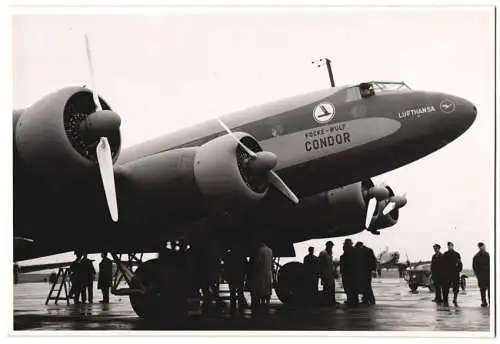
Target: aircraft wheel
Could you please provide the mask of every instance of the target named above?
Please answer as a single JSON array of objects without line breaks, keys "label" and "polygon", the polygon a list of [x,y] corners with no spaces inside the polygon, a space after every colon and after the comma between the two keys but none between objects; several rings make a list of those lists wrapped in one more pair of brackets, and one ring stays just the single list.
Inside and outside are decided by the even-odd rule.
[{"label": "aircraft wheel", "polygon": [[153,259],[142,264],[136,271],[132,279],[131,284],[131,289],[145,289],[145,294],[132,294],[129,296],[132,307],[139,317],[147,319],[155,319],[168,318],[177,319],[187,313],[187,299],[184,276],[178,269],[161,264],[158,259]]},{"label": "aircraft wheel", "polygon": [[275,287],[276,294],[281,302],[288,305],[293,305],[302,304],[312,296],[307,294],[304,282],[306,281],[306,271],[304,265],[299,262],[290,262],[281,267],[277,276],[277,283]]}]

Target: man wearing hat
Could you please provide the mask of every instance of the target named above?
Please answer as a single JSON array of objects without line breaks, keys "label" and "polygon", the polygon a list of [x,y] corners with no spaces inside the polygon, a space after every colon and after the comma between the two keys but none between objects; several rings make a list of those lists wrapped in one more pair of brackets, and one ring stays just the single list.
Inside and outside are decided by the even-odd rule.
[{"label": "man wearing hat", "polygon": [[436,304],[441,304],[443,300],[442,299],[442,292],[444,295],[443,284],[443,260],[442,262],[443,255],[440,251],[440,244],[434,244],[433,247],[435,253],[432,257],[431,264],[431,269],[432,279],[434,284],[435,290],[435,299],[432,301],[438,303]]},{"label": "man wearing hat", "polygon": [[489,305],[486,301],[486,289],[488,292],[488,303],[490,299],[489,281],[490,283],[490,267],[489,265],[490,261],[488,252],[486,252],[484,243],[480,242],[478,244],[479,251],[473,258],[473,269],[478,281],[478,285],[480,289],[481,299],[482,300],[481,307],[486,307]]},{"label": "man wearing hat", "polygon": [[454,295],[453,302],[455,306],[458,306],[457,299],[459,288],[460,277],[459,275],[463,268],[460,254],[454,250],[454,245],[451,241],[447,243],[448,251],[444,253],[442,258],[443,264],[443,305],[448,307],[448,299],[449,289],[452,285]]},{"label": "man wearing hat", "polygon": [[332,252],[333,245],[334,245],[332,241],[327,241],[324,250],[320,252],[319,257],[319,268],[320,272],[321,282],[323,286],[323,292],[326,304],[336,304],[335,297],[334,265],[333,261]]}]

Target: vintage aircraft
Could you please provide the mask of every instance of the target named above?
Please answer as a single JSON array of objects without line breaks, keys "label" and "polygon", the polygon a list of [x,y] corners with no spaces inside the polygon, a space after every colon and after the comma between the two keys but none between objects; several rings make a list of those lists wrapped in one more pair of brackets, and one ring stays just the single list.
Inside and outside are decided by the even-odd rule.
[{"label": "vintage aircraft", "polygon": [[379,254],[377,258],[378,267],[387,269],[397,267],[399,262],[400,255],[398,251],[389,251],[389,250],[388,246],[386,249]]},{"label": "vintage aircraft", "polygon": [[[199,124],[121,151],[120,118],[95,91],[82,87],[68,87],[55,91],[25,109],[13,111],[14,151],[14,236],[23,242],[14,246],[14,261],[29,259],[78,249],[91,253],[107,250],[118,260],[119,253],[163,252],[167,241],[181,240],[191,245],[190,249],[145,262],[135,271],[126,271],[130,288],[114,291],[129,296],[134,309],[140,317],[156,317],[184,310],[188,278],[198,272],[196,266],[186,269],[184,257],[202,248],[210,239],[224,249],[239,244],[250,250],[257,240],[266,240],[277,257],[294,255],[293,243],[315,238],[347,236],[367,229],[374,234],[397,223],[400,209],[407,202],[405,197],[396,195],[389,186],[376,186],[370,178],[410,163],[443,147],[464,133],[476,119],[476,108],[470,101],[450,94],[411,90],[405,83],[372,81],[349,86],[341,86],[313,92],[249,109]],[[293,290],[293,285],[282,286],[278,276],[277,290]],[[90,49],[86,49],[91,67]],[[290,276],[282,281],[295,281]]]}]

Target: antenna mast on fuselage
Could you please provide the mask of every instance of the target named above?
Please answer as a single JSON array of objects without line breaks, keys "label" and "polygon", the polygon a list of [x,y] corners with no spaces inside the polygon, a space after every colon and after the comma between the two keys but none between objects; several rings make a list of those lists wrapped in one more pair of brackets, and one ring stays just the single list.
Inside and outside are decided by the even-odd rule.
[{"label": "antenna mast on fuselage", "polygon": [[312,61],[312,64],[317,64],[317,67],[321,67],[323,64],[324,63],[326,65],[330,81],[331,86],[332,88],[335,87],[335,84],[331,67],[331,60],[327,58],[323,58],[316,61]]}]

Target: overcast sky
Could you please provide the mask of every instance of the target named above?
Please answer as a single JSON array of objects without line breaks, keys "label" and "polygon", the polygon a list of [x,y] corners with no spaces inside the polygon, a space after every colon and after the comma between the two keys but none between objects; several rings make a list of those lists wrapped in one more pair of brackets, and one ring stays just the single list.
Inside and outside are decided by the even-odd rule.
[{"label": "overcast sky", "polygon": [[[361,240],[377,253],[387,246],[414,260],[431,258],[433,244],[438,242],[443,248],[450,239],[462,255],[465,267],[470,267],[477,241],[483,241],[492,252],[493,211],[494,95],[494,8],[393,8],[386,9],[318,8],[312,10],[233,10],[224,12],[187,10],[152,14],[104,15],[15,16],[13,20],[13,102],[15,109],[28,106],[50,92],[69,85],[90,84],[84,45],[84,34],[88,33],[93,56],[97,90],[122,118],[122,139],[124,148],[198,122],[247,107],[323,88],[330,87],[326,70],[312,66],[311,60],[330,57],[337,84],[348,84],[371,80],[403,80],[414,89],[439,91],[467,98],[478,107],[478,119],[465,134],[444,148],[414,163],[374,178],[375,183],[386,182],[399,194],[407,192],[408,204],[401,210],[399,223],[375,236],[367,232],[350,237],[355,241]],[[320,251],[325,239],[295,245],[301,260],[311,242]],[[343,238],[335,238],[334,256],[340,256]],[[71,254],[40,260],[36,263],[60,259],[73,259]]]}]

